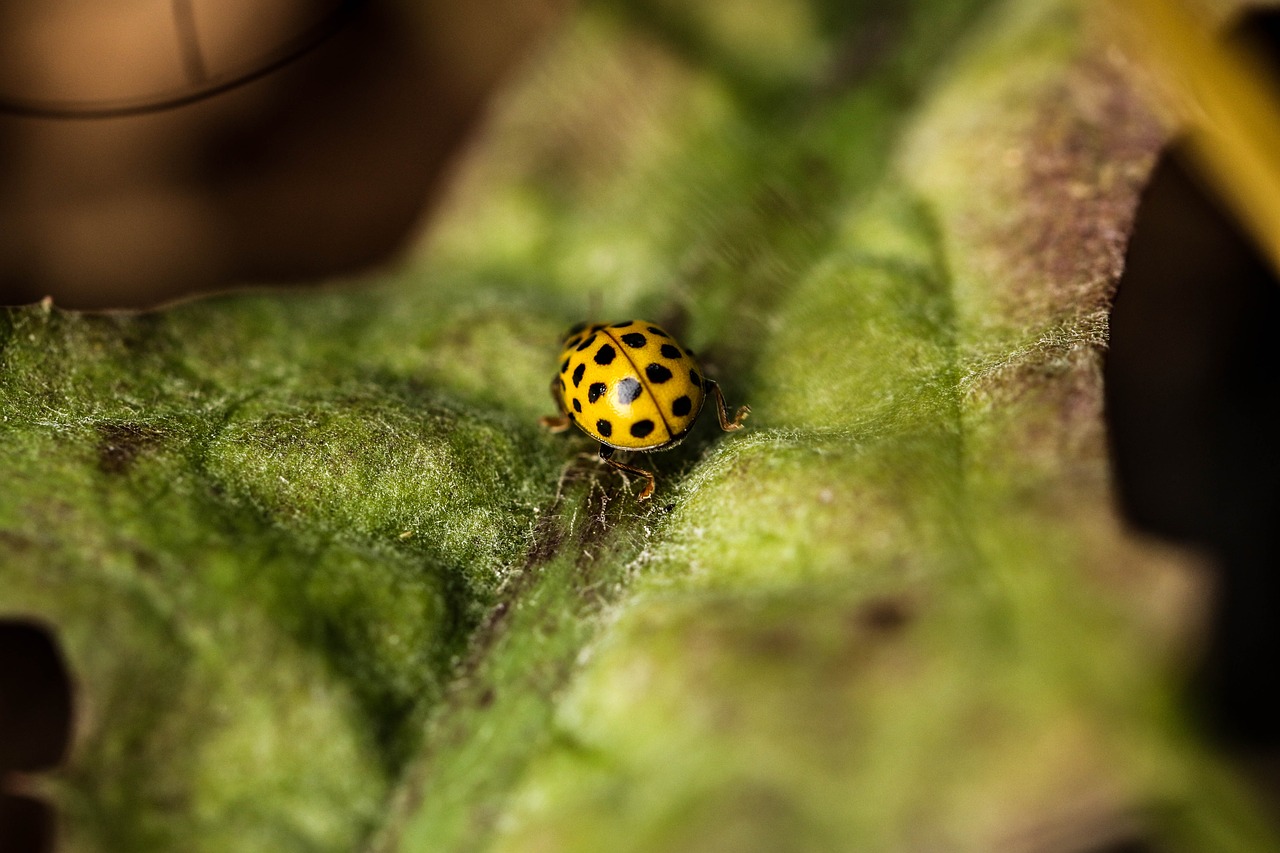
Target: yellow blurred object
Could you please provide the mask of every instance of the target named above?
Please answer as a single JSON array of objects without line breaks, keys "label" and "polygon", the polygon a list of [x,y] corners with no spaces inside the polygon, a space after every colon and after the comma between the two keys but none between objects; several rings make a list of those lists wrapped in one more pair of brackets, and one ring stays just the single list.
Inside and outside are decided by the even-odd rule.
[{"label": "yellow blurred object", "polygon": [[1183,0],[1132,0],[1108,11],[1118,15],[1159,86],[1164,104],[1173,110],[1182,127],[1194,166],[1246,228],[1275,270],[1280,274],[1280,95],[1264,65],[1246,49],[1224,43],[1212,26]]}]

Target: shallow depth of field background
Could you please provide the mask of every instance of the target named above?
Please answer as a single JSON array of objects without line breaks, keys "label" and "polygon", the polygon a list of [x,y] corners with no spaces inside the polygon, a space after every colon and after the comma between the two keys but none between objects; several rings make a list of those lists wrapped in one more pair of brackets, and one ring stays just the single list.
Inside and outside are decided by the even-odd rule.
[{"label": "shallow depth of field background", "polygon": [[[1280,350],[1280,279],[1250,220],[1204,165],[1195,124],[1170,106],[1175,86],[1088,1],[827,2],[271,0],[9,0],[0,7],[0,306],[0,533],[0,853],[57,850],[231,849],[496,850],[701,850],[998,850],[1057,853],[1274,849],[1280,832]],[[753,417],[732,441],[701,430],[679,451],[657,457],[659,499],[638,508],[620,481],[578,457],[593,448],[539,432],[559,329],[594,311],[670,323]],[[1274,3],[1174,1],[1271,90],[1280,78],[1280,12]]]}]

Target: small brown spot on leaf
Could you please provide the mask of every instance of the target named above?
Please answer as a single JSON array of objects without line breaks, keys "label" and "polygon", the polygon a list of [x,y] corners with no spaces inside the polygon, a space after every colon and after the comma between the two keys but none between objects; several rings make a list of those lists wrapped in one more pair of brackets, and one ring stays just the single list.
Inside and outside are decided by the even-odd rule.
[{"label": "small brown spot on leaf", "polygon": [[10,531],[0,530],[0,545],[15,553],[27,552],[31,550],[35,547],[35,542],[28,536]]},{"label": "small brown spot on leaf", "polygon": [[790,626],[764,626],[748,634],[747,641],[752,652],[769,657],[786,657],[793,656],[801,652],[804,645],[801,634]]},{"label": "small brown spot on leaf", "polygon": [[106,474],[124,474],[130,469],[140,454],[159,445],[165,436],[163,431],[153,426],[124,422],[113,422],[98,425],[97,429],[99,437],[97,449],[99,468]]},{"label": "small brown spot on leaf", "polygon": [[905,600],[894,598],[882,598],[866,602],[857,609],[855,616],[858,626],[866,630],[877,633],[890,633],[902,629],[913,617],[912,608]]}]

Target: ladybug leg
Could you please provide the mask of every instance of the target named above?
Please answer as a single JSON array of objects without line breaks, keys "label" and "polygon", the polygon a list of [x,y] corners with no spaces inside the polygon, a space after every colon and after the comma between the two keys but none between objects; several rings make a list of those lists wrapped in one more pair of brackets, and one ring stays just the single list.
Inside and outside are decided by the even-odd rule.
[{"label": "ladybug leg", "polygon": [[568,429],[571,422],[564,405],[559,386],[559,378],[551,380],[550,392],[561,414],[557,416],[544,416],[539,419],[539,423],[553,433],[560,433]]},{"label": "ladybug leg", "polygon": [[738,408],[732,421],[729,420],[724,396],[718,384],[714,380],[704,379],[708,392],[713,396],[717,415],[721,429],[725,431],[735,431],[742,427],[742,423],[748,416],[750,412],[750,407],[745,405]]},{"label": "ladybug leg", "polygon": [[600,445],[599,458],[612,467],[616,469],[633,473],[646,479],[646,483],[637,497],[637,501],[646,501],[652,494],[655,487],[655,478],[653,473],[631,465],[620,462],[612,458],[615,449],[606,445]]}]

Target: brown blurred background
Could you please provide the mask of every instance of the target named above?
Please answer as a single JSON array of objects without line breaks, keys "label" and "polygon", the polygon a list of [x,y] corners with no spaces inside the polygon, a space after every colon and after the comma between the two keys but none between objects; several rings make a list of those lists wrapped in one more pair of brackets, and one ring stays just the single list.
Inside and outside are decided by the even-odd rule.
[{"label": "brown blurred background", "polygon": [[0,305],[30,302],[49,296],[65,308],[139,307],[247,281],[303,282],[360,269],[392,257],[413,234],[440,183],[443,171],[495,87],[560,16],[563,0],[476,0],[466,3],[414,0],[6,0],[0,7]]}]

